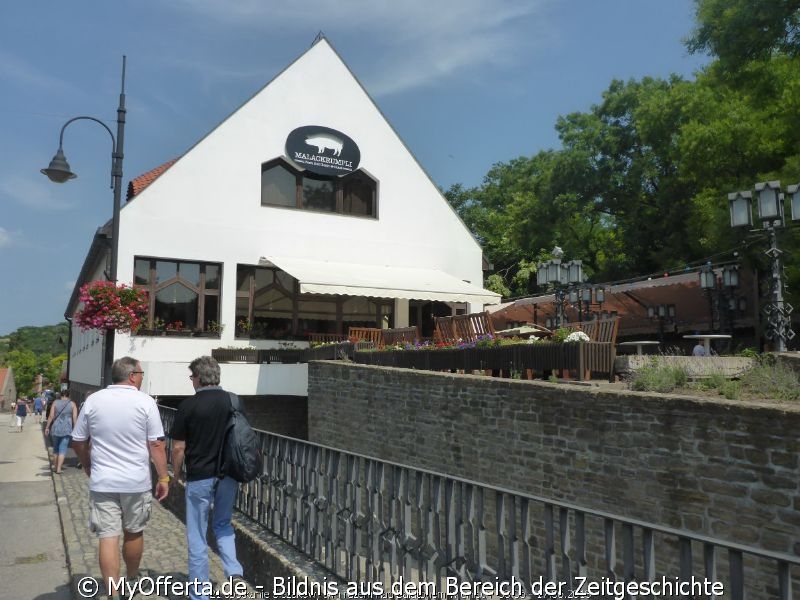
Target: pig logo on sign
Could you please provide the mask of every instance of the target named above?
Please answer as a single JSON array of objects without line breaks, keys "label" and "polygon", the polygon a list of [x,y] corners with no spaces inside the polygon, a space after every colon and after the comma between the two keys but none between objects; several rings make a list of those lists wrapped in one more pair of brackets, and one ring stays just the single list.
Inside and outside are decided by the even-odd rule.
[{"label": "pig logo on sign", "polygon": [[343,148],[343,142],[335,137],[324,135],[316,135],[305,139],[305,143],[308,145],[317,147],[317,152],[321,154],[327,149],[330,149],[334,151],[334,156],[340,156]]}]

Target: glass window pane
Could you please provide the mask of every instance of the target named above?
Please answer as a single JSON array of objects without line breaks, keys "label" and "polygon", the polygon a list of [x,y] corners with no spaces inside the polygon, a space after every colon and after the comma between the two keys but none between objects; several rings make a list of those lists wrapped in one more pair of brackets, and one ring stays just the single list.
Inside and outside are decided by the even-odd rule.
[{"label": "glass window pane", "polygon": [[315,179],[308,177],[304,177],[302,191],[302,207],[306,209],[331,212],[335,211],[336,204],[333,180],[325,180]]},{"label": "glass window pane", "polygon": [[161,283],[177,276],[178,264],[174,261],[160,261],[156,261],[156,283]]},{"label": "glass window pane", "polygon": [[359,177],[355,177],[343,183],[343,212],[346,214],[369,216],[374,216],[374,193],[375,185],[371,181]]},{"label": "glass window pane", "polygon": [[179,276],[196,287],[199,287],[200,281],[200,265],[197,263],[187,263],[179,263]]},{"label": "glass window pane", "polygon": [[143,285],[149,283],[150,260],[144,259],[136,259],[135,261],[134,284]]},{"label": "glass window pane", "polygon": [[249,292],[250,288],[250,279],[254,271],[254,267],[250,267],[239,265],[237,267],[237,291],[244,292]]},{"label": "glass window pane", "polygon": [[267,268],[256,268],[255,271],[255,286],[256,294],[260,290],[272,284],[274,280],[274,270]]},{"label": "glass window pane", "polygon": [[287,273],[283,271],[276,271],[276,284],[283,290],[288,294],[294,294],[295,284],[295,280],[292,276]]},{"label": "glass window pane", "polygon": [[292,207],[296,207],[296,175],[281,165],[276,165],[262,172],[261,193],[261,201],[262,205],[271,205]]},{"label": "glass window pane", "polygon": [[181,284],[175,283],[157,292],[155,299],[155,317],[160,318],[169,327],[171,323],[175,328],[192,329],[197,326],[198,302],[198,294],[192,290]]},{"label": "glass window pane", "polygon": [[353,326],[376,327],[378,322],[377,309],[376,303],[364,297],[348,297],[343,304],[343,319],[346,327]]},{"label": "glass window pane", "polygon": [[219,296],[215,295],[204,295],[204,318],[205,324],[204,329],[209,331],[209,323],[212,322],[219,323]]},{"label": "glass window pane", "polygon": [[205,265],[205,274],[206,278],[205,283],[205,288],[209,290],[213,289],[218,290],[220,286],[220,269],[218,265]]}]

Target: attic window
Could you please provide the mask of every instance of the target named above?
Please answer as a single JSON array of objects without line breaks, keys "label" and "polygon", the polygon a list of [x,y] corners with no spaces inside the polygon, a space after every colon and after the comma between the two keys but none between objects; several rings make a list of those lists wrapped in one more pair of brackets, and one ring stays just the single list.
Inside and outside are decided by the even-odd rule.
[{"label": "attic window", "polygon": [[261,188],[261,205],[267,206],[293,208],[315,212],[321,212],[377,218],[377,182],[364,172],[359,170],[341,178],[327,177],[297,170],[282,159],[277,159],[262,165]]}]

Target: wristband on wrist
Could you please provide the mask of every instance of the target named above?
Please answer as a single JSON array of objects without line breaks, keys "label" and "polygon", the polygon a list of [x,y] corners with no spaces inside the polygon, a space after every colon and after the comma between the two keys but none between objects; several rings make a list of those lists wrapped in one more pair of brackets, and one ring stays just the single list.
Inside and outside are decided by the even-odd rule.
[{"label": "wristband on wrist", "polygon": [[163,477],[161,477],[158,479],[158,483],[169,483],[170,481],[170,477],[171,476],[167,475]]}]

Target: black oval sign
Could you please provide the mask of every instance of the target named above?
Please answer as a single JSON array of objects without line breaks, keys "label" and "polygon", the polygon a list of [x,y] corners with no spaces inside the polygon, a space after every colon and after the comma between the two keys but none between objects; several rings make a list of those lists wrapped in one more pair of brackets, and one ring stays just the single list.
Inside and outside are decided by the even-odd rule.
[{"label": "black oval sign", "polygon": [[353,172],[357,169],[360,161],[360,150],[354,141],[348,136],[331,128],[320,126],[303,126],[292,131],[287,137],[285,147],[287,155],[293,162],[306,169],[318,174],[340,176]]}]

